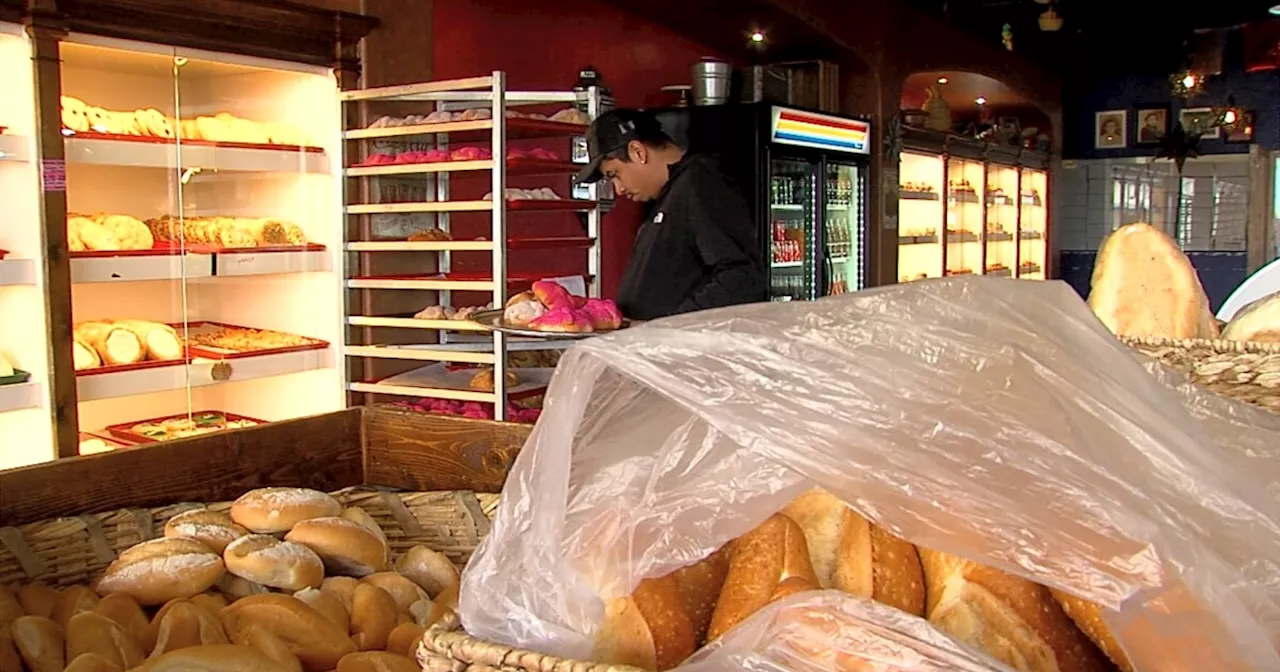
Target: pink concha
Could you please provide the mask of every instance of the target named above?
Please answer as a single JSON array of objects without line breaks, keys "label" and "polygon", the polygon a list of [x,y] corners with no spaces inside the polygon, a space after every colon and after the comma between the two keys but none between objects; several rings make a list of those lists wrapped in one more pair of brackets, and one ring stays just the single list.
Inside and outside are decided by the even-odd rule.
[{"label": "pink concha", "polygon": [[572,309],[566,306],[549,310],[541,316],[531,321],[528,326],[540,329],[554,328],[568,326],[574,324],[574,313]]},{"label": "pink concha", "polygon": [[616,329],[621,326],[622,318],[620,311],[612,300],[604,299],[589,299],[582,310],[590,319],[595,329]]},{"label": "pink concha", "polygon": [[537,299],[550,309],[569,308],[573,306],[573,299],[567,290],[561,284],[551,281],[541,280],[533,283],[531,290]]}]

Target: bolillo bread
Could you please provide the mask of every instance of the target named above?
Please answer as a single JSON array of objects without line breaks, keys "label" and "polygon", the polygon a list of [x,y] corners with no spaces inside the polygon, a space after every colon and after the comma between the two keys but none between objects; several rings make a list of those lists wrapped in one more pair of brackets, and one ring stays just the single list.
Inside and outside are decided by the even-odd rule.
[{"label": "bolillo bread", "polygon": [[781,512],[800,526],[804,533],[819,585],[823,588],[833,588],[878,601],[917,616],[924,616],[925,588],[919,557],[914,546],[893,536],[879,526],[872,524],[828,491],[816,488],[802,495]]},{"label": "bolillo bread", "polygon": [[302,544],[319,555],[329,573],[361,577],[387,569],[389,550],[385,537],[361,523],[337,516],[328,516],[299,521],[285,536],[286,541]]},{"label": "bolillo bread", "polygon": [[408,578],[424,589],[429,597],[434,599],[447,589],[460,583],[460,575],[455,565],[447,556],[440,552],[423,545],[417,545],[408,549],[395,563],[396,571]]},{"label": "bolillo bread", "polygon": [[1227,340],[1250,341],[1261,343],[1280,344],[1280,291],[1248,304],[1237,313],[1222,331],[1222,338]]},{"label": "bolillo bread", "polygon": [[18,618],[10,624],[10,634],[17,651],[30,672],[62,672],[65,664],[64,647],[64,630],[55,622],[47,617],[30,615]]},{"label": "bolillo bread", "polygon": [[1102,618],[1101,606],[1095,603],[1055,589],[1049,590],[1067,615],[1102,651],[1122,672],[1134,672],[1134,668],[1129,661],[1127,656]]},{"label": "bolillo bread", "polygon": [[175,598],[185,598],[203,592],[216,583],[225,571],[222,558],[200,542],[190,538],[166,537],[143,542],[124,551],[109,565],[97,586],[99,594],[126,593],[145,606],[158,605]]},{"label": "bolillo bread", "polygon": [[350,632],[350,612],[338,597],[330,593],[325,593],[316,588],[305,588],[294,593],[295,597],[307,604],[336,625],[344,632]]},{"label": "bolillo bread", "polygon": [[59,591],[47,585],[37,583],[24,586],[17,591],[16,597],[26,615],[51,617],[58,599]]},{"label": "bolillo bread", "polygon": [[344,657],[338,664],[335,672],[422,672],[422,667],[415,660],[400,654],[381,651],[377,652],[362,652],[350,654]]},{"label": "bolillo bread", "polygon": [[80,585],[72,585],[62,590],[59,594],[50,617],[65,629],[72,618],[81,612],[94,611],[100,601],[98,595],[88,588]]},{"label": "bolillo bread", "polygon": [[144,654],[138,642],[126,634],[120,626],[108,617],[92,612],[82,612],[71,618],[66,629],[65,647],[67,660],[74,660],[84,654],[94,654],[125,670],[134,668],[142,663]]},{"label": "bolillo bread", "polygon": [[786,516],[775,514],[763,523],[734,542],[724,584],[708,630],[708,641],[714,640],[772,601],[800,591],[820,588],[811,562],[804,533],[796,523]]},{"label": "bolillo bread", "polygon": [[[85,653],[78,656],[69,663],[63,672],[123,672],[123,668],[111,661],[99,655],[92,653]],[[0,667],[7,672],[7,668]]]},{"label": "bolillo bread", "polygon": [[224,555],[227,571],[236,576],[261,585],[291,592],[319,586],[324,579],[324,568],[319,556],[305,546],[287,541],[281,541],[271,535],[253,534],[239,538],[227,545]]},{"label": "bolillo bread", "polygon": [[328,494],[314,490],[302,488],[271,487],[251,490],[234,501],[230,509],[230,516],[233,521],[253,532],[267,534],[286,532],[303,520],[339,515],[342,509],[341,505]]},{"label": "bolillo bread", "polygon": [[278,663],[259,650],[249,646],[225,644],[193,647],[178,650],[150,660],[141,666],[134,669],[139,672],[292,672],[289,667]]},{"label": "bolillo bread", "polygon": [[95,613],[105,616],[118,624],[127,636],[140,643],[146,642],[146,634],[150,626],[148,618],[136,601],[128,595],[121,593],[116,593],[102,598],[94,609]]},{"label": "bolillo bread", "polygon": [[390,594],[378,586],[368,583],[362,583],[355,587],[351,612],[351,640],[360,651],[381,650],[386,648],[390,633],[399,623],[397,606]]},{"label": "bolillo bread", "polygon": [[919,552],[925,576],[927,596],[926,617],[932,624],[959,641],[977,648],[1017,670],[1027,672],[1102,672],[1114,669],[1106,658],[1067,616],[1046,588],[1026,580],[955,556],[921,548]]},{"label": "bolillo bread", "polygon": [[164,528],[164,537],[186,537],[195,539],[205,544],[218,553],[223,553],[227,545],[239,538],[250,534],[247,529],[234,523],[228,514],[206,509],[196,509],[175,515],[166,522]]},{"label": "bolillo bread", "polygon": [[195,646],[231,643],[227,637],[217,616],[188,600],[176,600],[166,605],[162,614],[157,614],[153,648],[149,657],[154,658],[176,650]]},{"label": "bolillo bread", "polygon": [[356,647],[346,633],[318,612],[296,598],[287,595],[268,593],[243,598],[226,607],[219,615],[229,638],[235,643],[250,642],[254,636],[253,630],[265,630],[278,637],[299,660],[307,672],[325,672],[334,668],[343,656],[356,651]]}]

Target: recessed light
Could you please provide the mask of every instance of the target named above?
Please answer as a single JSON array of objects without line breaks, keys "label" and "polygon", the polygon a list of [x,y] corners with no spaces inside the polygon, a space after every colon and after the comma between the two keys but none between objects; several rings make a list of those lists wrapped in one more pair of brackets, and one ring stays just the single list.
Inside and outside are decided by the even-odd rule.
[{"label": "recessed light", "polygon": [[765,36],[763,32],[756,30],[758,31],[753,31],[750,35],[750,40],[755,43],[761,43],[765,40]]},{"label": "recessed light", "polygon": [[987,101],[986,97],[980,96],[975,100],[976,104],[981,105],[985,105]]},{"label": "recessed light", "polygon": [[1271,7],[1268,11],[1272,15],[1280,16],[1280,4]]},{"label": "recessed light", "polygon": [[949,80],[948,79],[947,77],[940,77],[936,80],[938,84],[947,84]]}]

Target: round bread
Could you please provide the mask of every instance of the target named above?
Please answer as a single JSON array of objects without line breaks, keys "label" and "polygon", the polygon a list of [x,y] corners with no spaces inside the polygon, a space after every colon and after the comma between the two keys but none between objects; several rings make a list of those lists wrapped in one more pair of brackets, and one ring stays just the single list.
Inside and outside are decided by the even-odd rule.
[{"label": "round bread", "polygon": [[387,569],[388,545],[376,532],[359,523],[337,516],[330,516],[305,520],[294,525],[286,536],[286,540],[302,544],[312,549],[319,556],[330,573],[360,577]]},{"label": "round bread", "polygon": [[425,602],[430,603],[430,598],[419,585],[401,574],[393,571],[385,571],[371,574],[363,578],[362,582],[372,584],[384,589],[394,600],[399,610],[405,613],[410,613],[410,607],[417,602]]},{"label": "round bread", "polygon": [[224,572],[223,559],[202,543],[194,539],[179,537],[166,537],[143,542],[128,549],[109,565],[96,588],[99,594],[126,593],[143,606],[158,605],[173,599],[188,597],[203,592],[216,583]]},{"label": "round bread", "polygon": [[213,511],[206,509],[198,509],[181,513],[169,519],[164,526],[164,537],[188,537],[200,541],[220,555],[232,541],[249,534],[247,529],[234,523],[227,513]]},{"label": "round bread", "polygon": [[325,493],[310,489],[273,487],[252,490],[244,494],[233,503],[230,510],[230,516],[233,521],[253,532],[270,534],[288,531],[301,521],[320,517],[338,516],[343,507],[333,498]]},{"label": "round bread", "polygon": [[287,541],[281,541],[271,535],[253,534],[236,539],[227,546],[223,555],[228,573],[265,586],[291,591],[318,587],[324,578],[324,566],[315,552],[303,545]]},{"label": "round bread", "polygon": [[458,585],[460,577],[457,567],[444,554],[422,545],[417,545],[409,549],[396,563],[395,570],[420,585],[433,600],[447,589]]}]

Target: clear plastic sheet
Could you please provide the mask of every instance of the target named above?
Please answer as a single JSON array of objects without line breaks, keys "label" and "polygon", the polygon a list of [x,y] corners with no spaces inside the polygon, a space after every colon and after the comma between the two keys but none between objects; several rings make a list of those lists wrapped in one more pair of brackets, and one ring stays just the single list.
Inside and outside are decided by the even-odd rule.
[{"label": "clear plastic sheet", "polygon": [[[1195,389],[1169,370],[1151,367],[1110,335],[1066,284],[972,278],[917,282],[816,301],[746,306],[674,317],[582,343],[567,351],[552,382],[541,419],[511,470],[495,523],[464,574],[460,616],[473,636],[573,658],[588,657],[605,600],[629,593],[639,581],[690,564],[758,524],[815,484],[840,496],[866,517],[917,544],[960,555],[1119,609],[1108,621],[1139,671],[1280,669],[1280,489],[1280,423],[1264,413]],[[910,659],[939,653],[930,639],[913,638],[897,665],[902,670],[928,670]],[[896,628],[883,612],[841,605],[841,613],[876,628]],[[716,651],[786,668],[725,642]],[[766,609],[738,629],[770,628]]]}]

